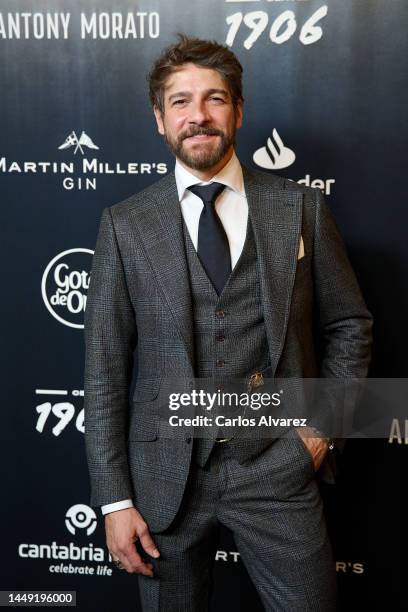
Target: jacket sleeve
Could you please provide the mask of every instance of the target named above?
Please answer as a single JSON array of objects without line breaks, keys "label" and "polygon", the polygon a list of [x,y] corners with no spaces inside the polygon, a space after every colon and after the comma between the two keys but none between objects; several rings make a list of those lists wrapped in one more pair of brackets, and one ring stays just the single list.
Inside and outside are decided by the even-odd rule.
[{"label": "jacket sleeve", "polygon": [[133,353],[138,339],[133,308],[130,299],[110,209],[106,207],[102,213],[92,266],[85,315],[85,335],[84,403],[85,423],[85,442],[91,489],[91,506],[100,506],[133,497],[134,493],[132,488],[127,457],[127,431],[129,390],[133,368]]},{"label": "jacket sleeve", "polygon": [[338,230],[332,214],[326,204],[321,191],[316,189],[316,209],[314,251],[314,273],[316,302],[320,329],[324,340],[324,348],[320,377],[359,378],[366,377],[371,356],[372,330],[372,316],[366,306],[355,275],[348,258],[345,246]]},{"label": "jacket sleeve", "polygon": [[[319,377],[329,379],[341,379],[321,383],[316,404],[316,413],[315,424],[319,430],[326,432],[332,438],[347,436],[350,431],[350,425],[357,402],[359,383],[355,380],[367,377],[371,353],[373,319],[365,303],[355,275],[348,258],[346,248],[337,228],[334,218],[326,203],[320,190],[316,189],[315,227],[313,264],[314,268],[314,287],[319,330],[322,341],[322,356]],[[337,439],[337,449],[345,445]],[[350,402],[351,397],[355,398]]]}]

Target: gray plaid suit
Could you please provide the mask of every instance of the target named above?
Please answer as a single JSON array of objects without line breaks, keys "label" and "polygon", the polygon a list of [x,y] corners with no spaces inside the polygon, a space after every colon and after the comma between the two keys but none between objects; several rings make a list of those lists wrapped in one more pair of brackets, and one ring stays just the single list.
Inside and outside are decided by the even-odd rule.
[{"label": "gray plaid suit", "polygon": [[[334,607],[332,561],[310,455],[300,440],[277,440],[245,469],[219,445],[206,469],[191,463],[193,440],[184,430],[177,440],[160,437],[158,403],[161,381],[175,378],[187,381],[194,379],[194,357],[192,308],[181,213],[173,172],[152,186],[103,211],[95,252],[85,316],[85,438],[91,485],[91,506],[99,506],[131,497],[148,524],[163,555],[156,563],[157,580],[140,577],[142,599],[145,610],[205,610],[209,577],[207,563],[214,541],[215,516],[233,530],[242,556],[268,610],[330,610]],[[243,168],[244,182],[255,241],[260,274],[262,305],[273,377],[324,377],[353,378],[366,376],[370,355],[372,318],[366,307],[335,224],[319,190],[307,188],[277,176]],[[316,315],[325,341],[323,360],[318,364],[313,333],[313,320]],[[138,373],[133,398],[128,402],[135,350],[138,362]],[[266,565],[256,557],[254,547],[265,549]],[[297,261],[300,235],[304,240],[305,256]],[[276,511],[268,532],[262,519]],[[247,503],[262,493],[262,500],[251,509]],[[224,505],[217,506],[221,490],[225,491]]]}]

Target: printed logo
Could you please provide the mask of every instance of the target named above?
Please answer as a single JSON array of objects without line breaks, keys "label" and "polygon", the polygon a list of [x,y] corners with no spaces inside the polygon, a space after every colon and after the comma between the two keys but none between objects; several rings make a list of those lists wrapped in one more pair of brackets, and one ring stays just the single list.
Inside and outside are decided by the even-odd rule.
[{"label": "printed logo", "polygon": [[[167,164],[163,162],[158,162],[138,160],[132,160],[125,162],[100,159],[100,153],[93,152],[101,150],[83,130],[78,138],[76,131],[72,131],[61,145],[57,147],[59,151],[67,151],[73,148],[74,157],[79,150],[83,155],[65,161],[61,159],[62,154],[53,153],[59,157],[58,161],[44,160],[18,160],[9,159],[0,155],[0,174],[35,175],[51,174],[59,177],[62,188],[68,191],[91,190],[97,190],[97,180],[99,176],[109,177],[122,175],[126,176],[147,175],[163,175],[167,173]],[[92,157],[87,157],[88,151],[84,150],[85,147],[92,150]]]},{"label": "printed logo", "polygon": [[84,329],[83,318],[86,306],[87,289],[89,288],[93,251],[85,248],[75,248],[61,252],[52,259],[47,266],[42,276],[41,289],[43,300],[48,310],[55,319],[67,326],[79,329]]},{"label": "printed logo", "polygon": [[[267,138],[267,145],[258,149],[253,155],[253,160],[259,167],[270,170],[277,170],[285,168],[294,163],[296,156],[293,150],[285,146],[280,136],[275,128],[272,130],[272,138]],[[296,182],[307,187],[318,188],[326,195],[331,195],[335,182],[335,178],[324,179],[316,178],[312,178],[310,174],[306,174],[304,178],[298,179]]]},{"label": "printed logo", "polygon": [[231,562],[236,563],[240,560],[240,553],[237,551],[233,551],[217,550],[215,554],[215,561]]},{"label": "printed logo", "polygon": [[84,152],[82,148],[82,145],[91,149],[99,150],[99,148],[83,130],[78,140],[78,138],[75,131],[72,131],[70,135],[66,139],[62,145],[58,147],[59,150],[63,150],[75,146],[74,154],[76,155],[78,148],[84,156]]},{"label": "printed logo", "polygon": [[350,561],[336,561],[336,572],[344,574],[357,574],[355,575],[363,574],[365,570],[364,564],[362,562]]},{"label": "printed logo", "polygon": [[[74,389],[70,391],[67,389],[45,388],[36,388],[35,393],[40,402],[35,407],[38,417],[35,428],[40,434],[51,432],[56,438],[66,429],[69,424],[74,425],[79,432],[84,433],[85,429],[84,422],[84,408],[76,408],[79,399],[84,397],[84,391],[80,389]],[[70,399],[69,395],[73,396]]]},{"label": "printed logo", "polygon": [[85,504],[76,504],[68,509],[65,516],[65,524],[68,530],[71,534],[75,535],[77,530],[86,530],[86,534],[89,536],[95,531],[97,524],[97,518],[93,509]]},{"label": "printed logo", "polygon": [[274,128],[272,132],[272,138],[268,137],[266,146],[262,147],[255,152],[253,156],[253,161],[262,168],[269,169],[280,169],[285,168],[294,163],[296,156],[294,152],[289,148],[285,146],[276,129]]},{"label": "printed logo", "polygon": [[17,545],[17,553],[20,558],[27,561],[31,564],[36,561],[46,562],[48,566],[48,573],[60,575],[72,574],[87,576],[112,577],[115,568],[111,566],[112,560],[110,553],[103,548],[96,545],[88,539],[96,530],[97,522],[97,517],[93,509],[85,504],[75,504],[69,508],[64,517],[67,530],[71,535],[66,537],[75,536],[75,541],[67,541],[63,536],[61,541],[52,540],[47,542],[22,542]]},{"label": "printed logo", "polygon": [[408,419],[393,418],[391,422],[389,437],[388,442],[390,444],[396,443],[402,445],[408,445]]}]

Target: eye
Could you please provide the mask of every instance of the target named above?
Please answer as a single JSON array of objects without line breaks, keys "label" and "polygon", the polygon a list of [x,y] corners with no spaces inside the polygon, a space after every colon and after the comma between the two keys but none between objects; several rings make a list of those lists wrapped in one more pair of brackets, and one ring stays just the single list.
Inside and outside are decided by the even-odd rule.
[{"label": "eye", "polygon": [[223,103],[224,101],[221,97],[215,96],[213,96],[209,99],[218,103],[219,102]]},{"label": "eye", "polygon": [[184,99],[178,99],[173,102],[173,106],[176,105],[176,106],[180,106],[186,103],[186,100]]}]

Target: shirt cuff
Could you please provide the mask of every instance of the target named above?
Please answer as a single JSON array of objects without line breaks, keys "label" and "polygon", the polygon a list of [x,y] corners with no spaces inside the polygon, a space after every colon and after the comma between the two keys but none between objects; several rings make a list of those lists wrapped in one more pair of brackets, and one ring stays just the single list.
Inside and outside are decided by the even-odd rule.
[{"label": "shirt cuff", "polygon": [[101,507],[102,514],[104,515],[108,513],[128,508],[133,507],[135,506],[130,498],[121,501],[109,504],[103,505]]}]

